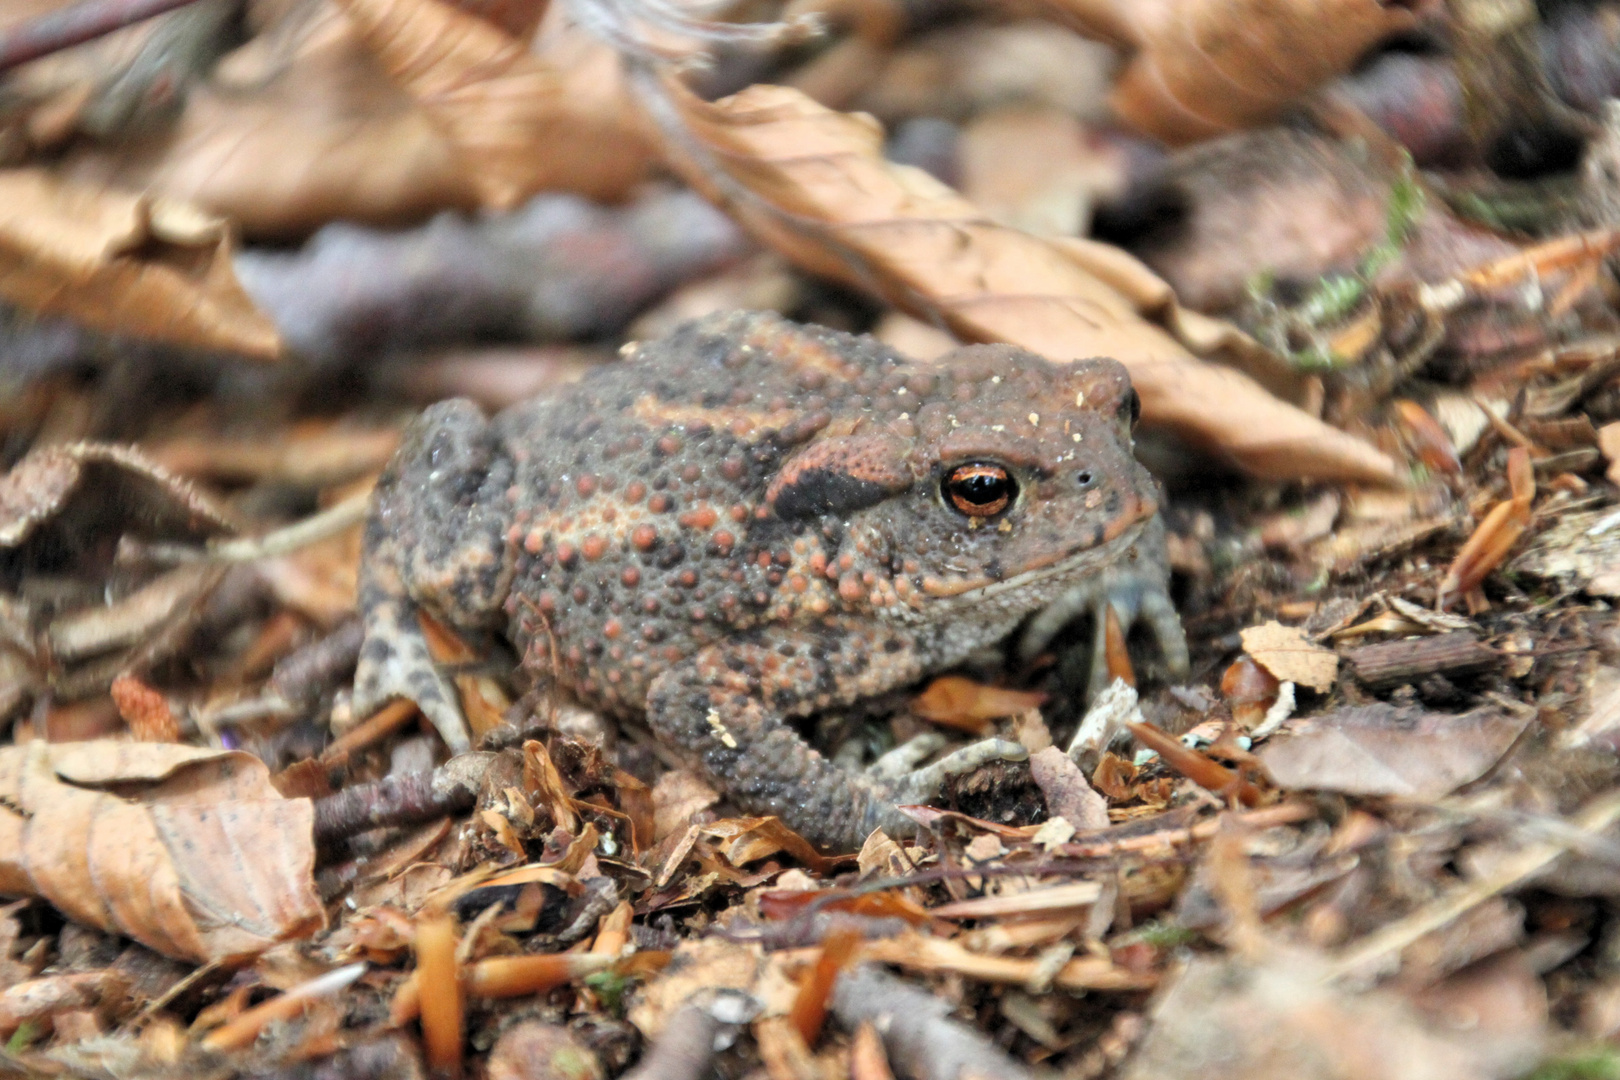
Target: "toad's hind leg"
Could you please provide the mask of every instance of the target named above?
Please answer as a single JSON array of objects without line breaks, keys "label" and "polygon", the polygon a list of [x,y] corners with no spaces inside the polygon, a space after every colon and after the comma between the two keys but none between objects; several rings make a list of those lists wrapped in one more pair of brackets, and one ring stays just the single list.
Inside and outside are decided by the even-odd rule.
[{"label": "toad's hind leg", "polygon": [[695,758],[711,779],[746,812],[775,815],[820,848],[855,851],[878,826],[898,835],[914,832],[915,824],[894,807],[931,798],[945,777],[999,759],[1019,760],[1027,755],[1019,744],[994,739],[975,744],[928,768],[904,776],[848,773],[810,747],[785,720],[875,697],[923,677],[912,644],[895,632],[881,628],[824,635],[761,635],[758,640],[717,644],[653,680],[647,699],[647,720],[658,734]]},{"label": "toad's hind leg", "polygon": [[455,691],[433,661],[418,616],[423,609],[451,626],[471,630],[491,626],[503,605],[511,571],[505,543],[512,469],[488,423],[473,403],[455,399],[428,408],[409,428],[400,449],[379,480],[366,532],[358,598],[366,629],[355,681],[354,712],[364,716],[394,696],[414,700],[454,752],[466,750],[471,742]]}]

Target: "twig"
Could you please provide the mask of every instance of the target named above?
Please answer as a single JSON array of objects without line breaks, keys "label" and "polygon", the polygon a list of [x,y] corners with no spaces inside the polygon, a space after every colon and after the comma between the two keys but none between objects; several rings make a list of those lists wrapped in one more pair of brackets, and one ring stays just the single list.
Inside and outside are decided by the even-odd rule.
[{"label": "twig", "polygon": [[863,965],[840,976],[833,995],[833,1011],[841,1023],[853,1032],[863,1022],[870,1022],[881,1035],[888,1055],[898,1072],[922,1080],[954,1080],[959,1077],[978,1076],[1031,1080],[1032,1074],[977,1031],[949,1017],[951,1005],[937,996],[891,975],[872,965]]},{"label": "twig", "polygon": [[710,1069],[718,1049],[717,1040],[725,1037],[727,1030],[748,1022],[760,1011],[760,1003],[744,992],[721,988],[698,991],[669,1018],[659,1036],[634,1069],[624,1075],[623,1080],[697,1080],[710,1074]]},{"label": "twig", "polygon": [[41,57],[70,48],[192,3],[198,0],[83,0],[77,4],[25,21],[0,34],[0,73]]},{"label": "twig", "polygon": [[476,801],[477,787],[462,769],[445,766],[433,771],[392,776],[370,783],[356,785],[315,802],[313,831],[317,844],[324,844],[379,827],[417,823],[470,809]]},{"label": "twig", "polygon": [[370,497],[369,493],[354,495],[331,507],[299,522],[259,537],[237,538],[209,545],[209,556],[215,560],[226,562],[244,562],[283,555],[337,534],[365,519]]}]

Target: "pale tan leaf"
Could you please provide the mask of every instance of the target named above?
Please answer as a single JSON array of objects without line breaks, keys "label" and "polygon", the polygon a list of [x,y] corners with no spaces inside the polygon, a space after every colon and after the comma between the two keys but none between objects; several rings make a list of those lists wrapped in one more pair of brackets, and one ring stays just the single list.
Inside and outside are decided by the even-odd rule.
[{"label": "pale tan leaf", "polygon": [[1320,691],[1331,689],[1337,673],[1338,654],[1310,641],[1303,630],[1271,621],[1262,625],[1247,628],[1241,632],[1242,645],[1247,654],[1279,680],[1293,682]]},{"label": "pale tan leaf", "polygon": [[1371,795],[1392,795],[1421,800],[1436,799],[1483,775],[1521,735],[1529,719],[1486,707],[1455,716],[1379,704],[1344,708],[1322,716],[1290,722],[1261,752],[1262,762],[1280,787]]},{"label": "pale tan leaf", "polygon": [[[282,799],[271,785],[267,766],[249,754],[165,744],[100,741],[47,746],[43,741],[0,750],[0,886],[16,894],[43,897],[75,921],[128,936],[167,956],[203,962],[258,953],[283,938],[306,935],[324,925],[324,913],[314,888],[313,809],[308,799]],[[93,790],[105,784],[119,792]]]},{"label": "pale tan leaf", "polygon": [[[445,132],[467,168],[467,174],[485,206],[508,209],[539,190],[578,185],[560,182],[582,160],[600,160],[607,171],[622,172],[623,147],[581,145],[570,98],[588,90],[583,80],[566,81],[555,66],[531,52],[527,44],[483,20],[437,0],[337,0],[386,73]],[[597,81],[616,85],[616,66],[598,66]]]},{"label": "pale tan leaf", "polygon": [[1052,816],[1066,818],[1075,831],[1090,831],[1106,828],[1109,824],[1106,800],[1089,785],[1078,765],[1055,746],[1049,746],[1030,756],[1031,775],[1043,793]]},{"label": "pale tan leaf", "polygon": [[1411,5],[1374,0],[1044,0],[1047,9],[1085,33],[1131,51],[1110,100],[1119,115],[1138,129],[1176,145],[1267,122],[1308,92],[1346,72],[1378,41],[1417,25]]},{"label": "pale tan leaf", "polygon": [[1053,243],[989,221],[978,208],[922,171],[889,163],[881,155],[882,132],[869,117],[832,112],[788,88],[760,84],[715,103],[705,103],[673,83],[664,86],[679,115],[664,126],[672,162],[688,181],[722,204],[763,240],[808,270],[876,292],[895,304],[940,319],[963,340],[1015,343],[1059,362],[1099,355],[1116,356],[1130,371],[1147,419],[1226,455],[1253,474],[1269,477],[1392,481],[1396,468],[1385,454],[1275,398],[1239,371],[1199,361],[1173,333],[1195,328],[1191,336],[1228,356],[1242,336],[1180,310],[1167,285],[1122,251],[1083,241]]},{"label": "pale tan leaf", "polygon": [[694,772],[688,769],[675,769],[661,775],[652,789],[653,806],[655,817],[654,841],[661,841],[670,835],[688,828],[696,815],[719,802],[720,795]]},{"label": "pale tan leaf", "polygon": [[30,311],[65,316],[98,330],[272,360],[280,353],[281,341],[273,322],[257,309],[236,280],[230,261],[232,243],[224,223],[172,202],[65,182],[40,169],[0,170],[0,297]]}]

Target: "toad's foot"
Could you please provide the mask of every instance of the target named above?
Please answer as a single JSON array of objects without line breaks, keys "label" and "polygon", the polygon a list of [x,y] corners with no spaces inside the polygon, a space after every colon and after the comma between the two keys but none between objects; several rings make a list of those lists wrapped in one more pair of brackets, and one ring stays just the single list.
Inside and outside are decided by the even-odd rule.
[{"label": "toad's foot", "polygon": [[390,699],[397,697],[415,702],[454,754],[470,749],[469,732],[455,691],[435,665],[412,603],[396,598],[375,599],[366,609],[366,635],[355,676],[353,711],[356,718],[365,718]]},{"label": "toad's foot", "polygon": [[848,773],[811,748],[785,720],[872,698],[922,677],[918,650],[891,630],[849,628],[836,638],[794,635],[714,646],[654,679],[647,698],[647,721],[659,736],[691,755],[729,798],[749,813],[774,814],[820,848],[855,851],[879,825],[897,835],[914,834],[917,825],[894,808],[931,799],[947,777],[968,772],[990,761],[1027,757],[1023,746],[994,738],[972,745],[914,772],[910,767],[940,746],[936,739],[906,745],[881,758],[873,772]]},{"label": "toad's foot", "polygon": [[1093,619],[1094,635],[1087,695],[1092,698],[1109,684],[1106,647],[1106,613],[1111,606],[1125,634],[1140,622],[1148,626],[1171,673],[1183,674],[1190,662],[1185,634],[1169,596],[1169,571],[1162,520],[1153,518],[1123,559],[1065,593],[1032,618],[1018,643],[1019,658],[1027,663],[1044,650],[1067,623],[1085,613]]},{"label": "toad's foot", "polygon": [[407,429],[401,447],[379,479],[367,528],[359,598],[366,634],[356,675],[354,710],[362,717],[394,696],[415,701],[454,753],[467,750],[471,741],[456,694],[433,661],[417,614],[424,609],[452,629],[481,629],[499,618],[512,571],[505,538],[509,507],[505,498],[512,484],[512,466],[490,426],[473,403],[455,399],[432,406]]},{"label": "toad's foot", "polygon": [[942,747],[947,740],[938,733],[929,732],[917,736],[881,756],[866,771],[866,775],[880,785],[885,797],[873,806],[876,816],[867,823],[867,831],[880,827],[891,835],[908,835],[916,830],[915,822],[898,810],[899,806],[925,803],[936,797],[947,779],[968,774],[994,762],[1028,760],[1028,750],[1018,742],[996,738],[988,738],[961,748],[928,766],[918,768],[919,763]]}]

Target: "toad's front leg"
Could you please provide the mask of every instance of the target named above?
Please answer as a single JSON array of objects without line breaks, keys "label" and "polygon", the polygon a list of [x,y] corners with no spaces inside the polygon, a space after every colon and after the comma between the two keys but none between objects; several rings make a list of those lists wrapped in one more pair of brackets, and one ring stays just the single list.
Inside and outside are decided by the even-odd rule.
[{"label": "toad's front leg", "polygon": [[846,772],[808,745],[784,719],[806,716],[871,698],[917,681],[924,676],[914,643],[901,632],[881,628],[823,633],[763,633],[705,649],[688,662],[662,673],[649,687],[646,717],[656,733],[693,757],[712,780],[745,812],[775,815],[820,848],[841,851],[856,850],[878,826],[898,835],[913,833],[915,826],[895,805],[922,802],[934,796],[946,775],[969,771],[994,759],[1018,760],[1028,755],[1019,744],[993,738],[963,749],[930,767],[896,778]]},{"label": "toad's front leg", "polygon": [[467,750],[470,739],[456,694],[432,659],[418,616],[423,609],[451,626],[466,630],[489,628],[499,615],[512,572],[505,541],[513,463],[501,452],[495,432],[474,404],[458,399],[431,406],[409,427],[400,450],[379,480],[365,537],[359,603],[366,629],[353,691],[355,715],[364,716],[393,696],[414,700],[454,752]]},{"label": "toad's front leg", "polygon": [[1139,538],[1121,559],[1063,593],[1030,621],[1018,643],[1020,659],[1027,663],[1041,653],[1070,621],[1084,614],[1091,617],[1093,637],[1087,698],[1094,698],[1109,685],[1106,640],[1107,613],[1111,607],[1127,636],[1135,625],[1146,623],[1172,676],[1186,673],[1189,661],[1186,637],[1169,593],[1170,573],[1163,519],[1156,517],[1148,522]]}]

